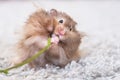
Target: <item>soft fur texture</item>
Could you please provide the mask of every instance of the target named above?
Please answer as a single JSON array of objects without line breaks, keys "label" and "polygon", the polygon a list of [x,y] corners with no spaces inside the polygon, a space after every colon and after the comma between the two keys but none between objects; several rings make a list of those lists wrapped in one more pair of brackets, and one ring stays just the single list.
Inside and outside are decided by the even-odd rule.
[{"label": "soft fur texture", "polygon": [[[52,44],[50,49],[49,49],[47,54],[49,55],[46,55],[48,60],[52,62],[52,63],[61,67],[65,66],[67,64],[73,60],[77,61],[78,59],[79,61],[80,57],[79,46],[81,42],[81,38],[82,38],[80,33],[76,30],[76,25],[77,23],[67,14],[63,12],[60,12],[54,9],[52,9],[51,12],[52,16],[54,17],[56,21],[55,28],[53,34],[57,35],[59,39],[59,43],[57,44]],[[62,23],[59,21],[63,20],[63,22]],[[62,33],[64,34],[61,34]]]},{"label": "soft fur texture", "polygon": [[[17,59],[15,59],[15,64],[19,63],[30,57],[41,49],[45,47],[47,44],[47,40],[51,33],[52,33],[53,29],[53,19],[49,14],[47,11],[41,9],[37,11],[30,16],[27,21],[24,27],[23,28],[23,32],[22,30],[23,35],[21,40],[19,40],[16,47],[17,49],[17,51],[16,51],[18,55]],[[46,54],[43,54],[40,56],[41,57],[30,63],[31,68],[32,67],[34,67],[37,66],[33,64],[36,64],[41,66],[45,66],[46,62],[47,63],[45,59],[44,60],[44,55]]]},{"label": "soft fur texture", "polygon": [[[81,42],[81,38],[80,34],[76,29],[75,27],[77,23],[67,14],[63,12],[60,12],[54,9],[51,10],[50,13],[42,9],[40,9],[31,15],[28,19],[24,27],[23,28],[23,35],[21,40],[19,41],[18,42],[17,47],[16,45],[18,57],[15,58],[14,63],[17,64],[21,62],[30,57],[36,53],[47,45],[47,41],[48,37],[50,37],[54,39],[52,36],[53,34],[57,36],[58,36],[59,41],[56,45],[53,41],[51,47],[44,53],[38,58],[30,63],[30,67],[34,68],[45,67],[46,64],[53,64],[58,66],[63,67],[67,64],[73,60],[78,61],[80,57],[79,46]],[[61,28],[61,26],[64,33],[63,35],[59,34],[59,29]],[[59,20],[64,19],[64,23],[60,23]]]}]

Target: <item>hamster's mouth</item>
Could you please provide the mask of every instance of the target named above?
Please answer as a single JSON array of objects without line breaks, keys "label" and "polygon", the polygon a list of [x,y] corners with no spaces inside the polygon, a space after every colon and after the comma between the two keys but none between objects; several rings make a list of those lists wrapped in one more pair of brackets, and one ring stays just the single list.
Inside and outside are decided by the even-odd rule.
[{"label": "hamster's mouth", "polygon": [[61,35],[55,34],[55,36],[57,36],[60,41],[61,39]]},{"label": "hamster's mouth", "polygon": [[63,39],[63,35],[55,35],[58,37],[59,41],[58,43],[64,43]]},{"label": "hamster's mouth", "polygon": [[56,33],[52,34],[51,39],[52,37],[55,41],[55,37],[57,37],[58,41],[58,43],[63,43],[64,42],[63,39],[64,36],[59,34],[54,34]]}]

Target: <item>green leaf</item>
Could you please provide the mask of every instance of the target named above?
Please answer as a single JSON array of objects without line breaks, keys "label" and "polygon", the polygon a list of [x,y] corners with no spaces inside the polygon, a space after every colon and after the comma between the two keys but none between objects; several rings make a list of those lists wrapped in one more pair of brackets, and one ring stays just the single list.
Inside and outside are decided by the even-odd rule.
[{"label": "green leaf", "polygon": [[48,41],[47,46],[39,51],[31,57],[16,65],[12,67],[1,70],[0,69],[0,73],[3,73],[8,74],[8,70],[9,71],[12,69],[20,67],[28,63],[29,63],[37,58],[49,48],[51,44],[51,38],[48,38]]}]

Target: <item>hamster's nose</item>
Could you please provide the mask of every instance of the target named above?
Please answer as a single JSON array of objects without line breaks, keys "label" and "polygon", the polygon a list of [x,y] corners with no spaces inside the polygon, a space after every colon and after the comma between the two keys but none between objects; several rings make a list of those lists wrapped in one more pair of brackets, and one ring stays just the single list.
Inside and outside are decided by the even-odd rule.
[{"label": "hamster's nose", "polygon": [[64,29],[63,31],[62,29],[60,32],[59,30],[59,35],[64,35],[65,33]]},{"label": "hamster's nose", "polygon": [[59,35],[64,35],[65,34],[65,30],[64,27],[59,27],[58,30]]}]

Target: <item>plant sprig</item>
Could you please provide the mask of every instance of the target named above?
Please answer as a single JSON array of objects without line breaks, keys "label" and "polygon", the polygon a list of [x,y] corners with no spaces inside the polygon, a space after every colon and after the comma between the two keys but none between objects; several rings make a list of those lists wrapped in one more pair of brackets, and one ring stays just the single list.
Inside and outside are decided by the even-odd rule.
[{"label": "plant sprig", "polygon": [[34,60],[47,50],[50,46],[51,44],[51,38],[48,38],[48,42],[46,47],[45,45],[45,49],[44,47],[43,49],[39,51],[31,57],[16,65],[12,67],[1,70],[0,69],[0,73],[3,73],[8,74],[8,72],[12,69],[17,68],[26,64],[29,63]]}]

